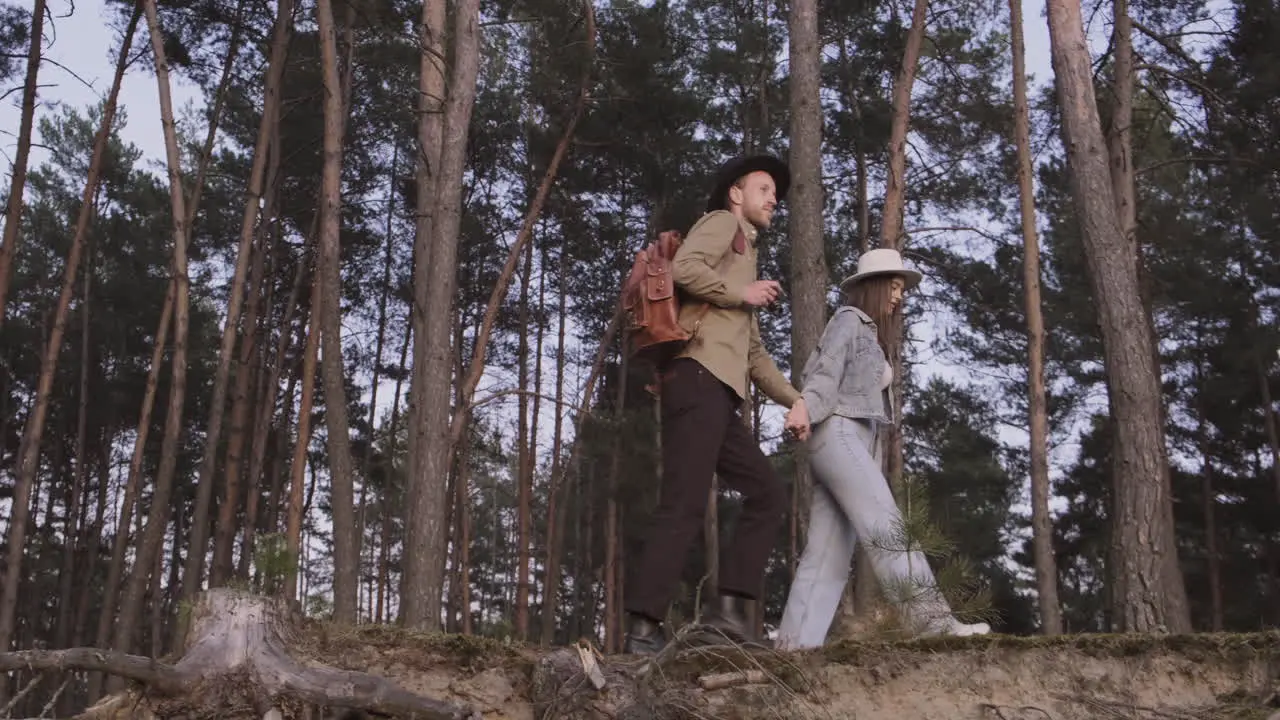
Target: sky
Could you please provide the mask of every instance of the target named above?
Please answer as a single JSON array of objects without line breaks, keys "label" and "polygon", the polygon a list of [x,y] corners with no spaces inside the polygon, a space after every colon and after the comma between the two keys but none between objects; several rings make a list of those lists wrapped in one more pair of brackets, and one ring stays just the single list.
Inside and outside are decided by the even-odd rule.
[{"label": "sky", "polygon": [[[100,101],[109,89],[115,65],[112,49],[119,41],[118,32],[109,29],[109,11],[101,0],[49,0],[53,16],[46,29],[45,58],[39,77],[41,88],[36,112],[37,130],[34,142],[39,143],[38,121],[61,103],[79,109]],[[128,118],[125,126],[117,128],[122,139],[143,151],[143,163],[164,175],[164,146],[155,76],[135,66],[125,77],[119,101]],[[1034,95],[1052,80],[1049,39],[1043,0],[1023,0],[1027,71],[1031,78],[1030,95]],[[17,142],[21,96],[20,88],[0,102],[0,166],[8,176]],[[174,74],[171,89],[176,112],[180,117],[203,104],[198,89]],[[976,372],[972,368],[960,368],[927,352],[920,374],[962,379]],[[1090,29],[1090,41],[1095,56],[1105,48],[1107,23],[1098,17]],[[1053,464],[1060,471],[1075,454],[1070,440],[1054,450]],[[477,399],[486,395],[488,390],[511,382],[495,373],[489,373],[477,393]],[[1025,444],[1026,432],[1007,427],[1001,430],[1002,439],[1012,444]],[[943,332],[944,326],[926,321],[924,327],[915,330],[925,341]],[[773,435],[781,426],[782,409],[772,406],[765,414]],[[150,52],[146,28],[140,28],[134,43],[134,52]],[[49,156],[47,150],[34,146],[29,167],[36,167]],[[389,404],[392,391],[390,384],[379,389],[379,405]],[[548,436],[543,447],[550,447],[551,417],[539,423]],[[580,386],[582,379],[575,368],[570,374],[569,382]],[[916,226],[909,217],[908,226]],[[514,282],[511,291],[519,291]]]},{"label": "sky", "polygon": [[[108,28],[117,25],[103,0],[49,0],[52,19],[46,24],[46,45],[39,80],[41,85],[36,112],[36,134],[29,167],[36,168],[49,154],[39,145],[39,118],[50,115],[60,103],[80,110],[103,99],[110,87],[116,60],[112,49],[119,43],[119,32]],[[143,154],[142,162],[163,177],[165,149],[159,111],[157,83],[153,74],[135,63],[123,80],[119,103],[126,118],[125,125],[116,128],[123,140],[138,147]],[[1043,0],[1024,0],[1024,30],[1027,53],[1027,70],[1032,79],[1031,93],[1051,79],[1048,37]],[[9,174],[17,143],[21,96],[20,89],[0,102],[0,163]],[[177,116],[189,115],[183,110],[198,109],[203,103],[199,90],[176,73],[171,74],[171,90]],[[509,384],[509,380],[488,372],[476,395],[483,398],[488,388]],[[937,360],[927,360],[923,369],[926,374],[952,375],[956,371]],[[151,53],[144,22],[134,40],[133,53]],[[780,431],[782,410],[773,406],[766,411],[766,422]],[[390,402],[392,387],[380,388],[379,405]],[[548,433],[545,443],[550,444],[551,419],[539,423]],[[582,378],[575,380],[571,372],[569,383],[580,386]],[[513,282],[512,291],[519,291]]]}]

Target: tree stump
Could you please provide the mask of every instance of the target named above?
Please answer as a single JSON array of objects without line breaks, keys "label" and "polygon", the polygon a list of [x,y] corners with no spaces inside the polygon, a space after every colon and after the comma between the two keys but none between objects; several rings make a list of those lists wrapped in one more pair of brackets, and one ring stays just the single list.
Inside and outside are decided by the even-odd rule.
[{"label": "tree stump", "polygon": [[114,720],[118,718],[180,718],[194,720],[248,716],[282,718],[306,706],[323,706],[416,720],[474,720],[481,716],[470,709],[412,693],[377,675],[304,665],[291,652],[295,635],[294,617],[285,601],[219,587],[201,595],[193,608],[181,658],[173,664],[118,652],[87,648],[47,651],[24,651],[0,654],[0,672],[22,668],[101,671],[137,681],[140,685],[125,693],[107,697],[77,717],[83,720]]}]

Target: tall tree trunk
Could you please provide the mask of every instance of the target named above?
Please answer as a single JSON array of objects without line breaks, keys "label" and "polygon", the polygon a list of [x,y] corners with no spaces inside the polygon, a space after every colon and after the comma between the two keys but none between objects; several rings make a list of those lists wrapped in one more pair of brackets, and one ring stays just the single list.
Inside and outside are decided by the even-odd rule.
[{"label": "tall tree trunk", "polygon": [[910,101],[921,50],[927,18],[928,0],[915,0],[911,26],[907,36],[903,60],[893,88],[893,110],[888,151],[888,169],[885,200],[881,225],[880,242],[882,247],[900,249],[904,224],[906,158],[905,147],[909,126]]},{"label": "tall tree trunk", "polygon": [[405,533],[400,612],[403,620],[408,626],[435,628],[439,622],[439,609],[442,578],[435,576],[433,554],[442,551],[439,538],[445,531],[445,497],[447,464],[429,456],[444,454],[437,438],[448,421],[447,408],[431,407],[431,402],[448,402],[448,353],[431,355],[431,345],[441,343],[439,330],[451,314],[439,309],[440,296],[435,284],[453,273],[455,268],[442,269],[433,256],[434,200],[439,182],[445,118],[445,46],[446,0],[424,0],[419,34],[420,62],[417,138],[413,303],[412,313],[413,366],[409,392],[407,460],[408,466],[404,523]]},{"label": "tall tree trunk", "polygon": [[[133,513],[139,501],[139,487],[146,444],[149,433],[160,371],[171,325],[176,296],[176,283],[170,281],[156,334],[150,368],[146,383],[120,513],[117,519],[116,531],[103,594],[103,604],[97,627],[94,646],[100,648],[108,648],[115,621],[116,601],[124,568],[126,552],[131,540],[130,525]],[[87,698],[91,704],[100,697],[103,674],[96,672],[89,675]]]},{"label": "tall tree trunk", "polygon": [[[187,367],[187,349],[189,318],[189,283],[186,248],[189,229],[170,88],[169,71],[155,0],[142,0],[155,61],[165,143],[173,222],[173,268],[175,285],[174,330],[170,391],[155,487],[145,529],[140,540],[136,561],[122,600],[120,618],[116,626],[113,645],[116,650],[129,651],[133,643],[135,629],[153,569],[159,560],[170,512],[170,504],[182,425]],[[119,688],[119,682],[112,680],[111,689]]]},{"label": "tall tree trunk", "polygon": [[[601,374],[620,327],[623,315],[620,303],[615,309],[614,314],[602,337],[581,394],[583,399],[575,414],[573,439],[569,457],[559,464],[557,472],[553,472],[548,503],[548,532],[544,610],[541,642],[546,646],[554,636],[556,611],[558,603],[560,585],[559,581],[567,512],[571,504],[566,493],[570,488],[566,479],[580,475],[577,471],[582,445],[582,432],[586,418],[591,415],[594,398],[594,387]],[[559,460],[559,452],[555,457]]]},{"label": "tall tree trunk", "polygon": [[[47,9],[46,0],[35,0],[34,4],[18,134],[18,144],[14,160],[2,239],[0,243],[0,328],[3,326],[13,260],[16,255],[24,201],[24,192],[32,138],[35,104],[38,88],[38,75],[41,59],[44,20]],[[124,48],[128,47],[132,30],[127,30]],[[0,651],[8,650],[8,638],[1,638],[6,641]]]},{"label": "tall tree trunk", "polygon": [[[95,139],[72,242],[64,269],[60,293],[48,339],[43,352],[34,403],[21,439],[19,461],[16,469],[8,533],[3,587],[0,591],[0,652],[7,651],[12,642],[32,489],[38,469],[41,444],[48,414],[53,382],[82,251],[94,211],[94,202],[107,145],[115,115],[117,100],[137,19],[136,12],[126,32],[101,122]],[[18,213],[9,213],[5,231],[18,223]],[[38,2],[36,23],[43,23],[44,3]],[[20,184],[16,176],[10,194],[20,196]],[[0,701],[6,694],[4,686],[0,683]],[[11,248],[12,240],[6,240],[5,248]],[[25,172],[25,157],[21,171]],[[26,134],[29,147],[29,128]],[[28,76],[34,81],[31,70]]]},{"label": "tall tree trunk", "polygon": [[359,578],[359,537],[356,533],[353,478],[354,466],[350,445],[341,339],[341,260],[340,251],[342,147],[344,131],[344,109],[343,86],[338,73],[337,42],[330,0],[318,0],[317,9],[325,90],[324,117],[324,155],[319,246],[322,357],[321,370],[324,389],[333,514],[334,560],[334,618],[337,622],[353,624],[357,621]]},{"label": "tall tree trunk", "polygon": [[[403,503],[403,488],[399,499],[393,502],[391,493],[396,489],[390,483],[383,488],[380,506],[380,539],[379,546],[377,607],[375,614],[377,623],[389,622],[390,564],[391,530],[392,525],[391,508]],[[407,361],[412,333],[406,332],[400,351],[389,426],[389,437],[398,438],[403,379],[406,375]]]},{"label": "tall tree trunk", "polygon": [[[294,313],[298,310],[304,279],[309,275],[308,269],[311,245],[309,241],[298,261],[289,295],[285,303],[281,328],[263,392],[258,402],[251,453],[248,482],[251,487],[261,483],[279,385],[279,379],[289,348]],[[274,459],[267,505],[262,525],[270,532],[278,532],[281,502],[283,473],[279,471],[279,466],[288,454],[288,432],[294,389],[299,373],[290,371],[290,379],[284,398],[281,419],[277,429],[278,451]],[[242,557],[253,557],[257,524],[251,521],[246,523],[242,543]],[[302,329],[299,335],[299,346],[305,346],[309,311],[303,313]]]},{"label": "tall tree trunk", "polygon": [[532,279],[532,258],[533,242],[526,242],[521,281],[518,348],[519,382],[518,413],[518,443],[519,449],[517,503],[517,569],[515,613],[515,633],[522,642],[528,639],[529,598],[529,569],[531,538],[532,461],[535,444],[530,436],[528,416],[529,410],[529,318],[529,286]]},{"label": "tall tree trunk", "polygon": [[62,648],[69,647],[75,615],[72,611],[73,581],[78,546],[83,534],[82,501],[86,486],[88,453],[87,442],[91,358],[90,335],[92,268],[92,241],[85,269],[80,305],[81,322],[79,402],[73,480],[65,507],[63,556],[59,584],[59,600],[55,647]]},{"label": "tall tree trunk", "polygon": [[[907,36],[902,63],[893,86],[892,116],[888,154],[885,199],[880,226],[879,247],[901,250],[904,224],[906,156],[905,148],[909,127],[911,94],[918,66],[927,18],[928,0],[915,0],[911,26]],[[864,543],[859,545],[854,557],[856,570],[854,582],[855,608],[861,613],[874,603],[879,587],[871,569],[871,560]],[[892,488],[896,491],[900,488],[903,469],[903,441],[900,423],[895,423],[886,431],[882,454],[882,465]],[[904,393],[904,366],[901,353],[902,327],[889,329],[888,360],[893,369],[893,381],[889,390],[897,413],[901,412]]]},{"label": "tall tree trunk", "polygon": [[[826,296],[830,281],[823,235],[823,216],[824,198],[821,174],[822,159],[821,152],[823,113],[820,101],[822,44],[818,34],[818,0],[792,0],[790,7],[789,23],[790,73],[790,166],[792,170],[792,187],[789,197],[788,229],[791,248],[791,291],[792,299],[791,380],[798,388],[806,359],[818,345],[826,320]],[[811,484],[807,446],[797,445],[793,498],[792,535],[796,540],[806,532]]]},{"label": "tall tree trunk", "polygon": [[[906,156],[905,147],[909,126],[910,100],[920,56],[927,19],[928,0],[915,0],[911,27],[908,33],[902,65],[894,84],[892,121],[888,153],[888,170],[879,246],[901,250],[904,226]],[[900,423],[894,423],[887,434],[886,470],[893,488],[900,488],[903,469],[903,441]],[[894,372],[891,390],[895,406],[900,413],[904,396],[904,365],[901,354],[902,331],[900,327],[891,331],[888,354]]]},{"label": "tall tree trunk", "polygon": [[547,484],[546,530],[544,552],[543,596],[541,606],[541,621],[540,644],[544,647],[548,646],[553,638],[556,614],[555,588],[559,585],[558,556],[553,557],[554,542],[560,533],[556,503],[556,487],[562,468],[566,347],[568,278],[569,264],[568,242],[564,242],[560,249],[559,268],[558,321],[556,359],[555,419],[553,427],[553,435],[550,472]]},{"label": "tall tree trunk", "polygon": [[1022,0],[1009,0],[1011,19],[1015,140],[1018,162],[1021,220],[1024,249],[1024,291],[1028,338],[1028,401],[1031,464],[1030,469],[1033,547],[1042,633],[1049,635],[1062,634],[1062,618],[1057,586],[1057,566],[1052,544],[1052,529],[1048,502],[1050,490],[1047,441],[1048,437],[1046,393],[1044,374],[1045,332],[1041,304],[1038,236],[1036,226],[1030,140],[1030,126],[1022,19]]},{"label": "tall tree trunk", "polygon": [[[486,349],[497,315],[499,306],[517,266],[519,254],[530,237],[556,177],[561,163],[567,154],[577,126],[586,106],[594,63],[596,31],[593,7],[590,0],[584,0],[587,59],[583,66],[578,97],[559,142],[551,157],[538,189],[510,251],[503,269],[491,293],[475,343],[475,348],[464,383],[462,394],[458,401],[459,407],[470,406],[477,385],[483,373]],[[455,412],[443,446],[446,456],[450,456],[460,440],[462,429],[462,412]],[[457,213],[455,204],[450,220],[451,236],[456,236]]]},{"label": "tall tree trunk", "polygon": [[[190,601],[200,588],[210,521],[209,515],[231,365],[234,355],[245,284],[261,197],[273,122],[279,100],[278,90],[292,25],[292,0],[281,0],[278,7],[270,59],[264,92],[263,111],[258,130],[243,214],[237,256],[223,329],[208,418],[204,452],[199,469],[195,510],[190,529],[191,535],[183,576],[183,601]],[[228,492],[237,492],[233,486]],[[230,503],[234,513],[234,500]]]},{"label": "tall tree trunk", "polygon": [[[266,283],[266,268],[269,259],[274,270],[282,253],[280,222],[271,220],[281,192],[277,186],[279,155],[272,152],[267,186],[273,188],[264,204],[260,245],[250,272],[250,300],[245,323],[247,331],[238,362],[243,379],[238,374],[233,403],[231,435],[228,440],[227,481],[240,478],[246,436],[251,437],[248,468],[245,478],[245,499],[241,541],[241,554],[234,574],[248,581],[253,557],[254,541],[260,517],[262,460],[257,455],[260,446],[265,450],[265,437],[259,438],[256,432],[269,435],[269,424],[278,390],[278,359],[270,358],[266,343],[270,336],[267,327],[274,304],[274,283]],[[280,339],[288,341],[293,305],[285,309]],[[295,280],[288,302],[295,303],[298,284]],[[250,392],[251,377],[257,380],[252,398]],[[235,541],[234,533],[226,542],[232,546]],[[266,418],[261,419],[264,403]],[[269,320],[260,323],[262,314]],[[229,559],[232,552],[224,550]]]},{"label": "tall tree trunk", "polygon": [[[1128,0],[1113,0],[1114,86],[1114,99],[1108,141],[1111,183],[1120,224],[1126,240],[1133,246],[1136,242],[1136,198],[1132,152],[1132,130],[1135,77],[1134,55],[1132,40],[1132,22],[1128,12]],[[1137,256],[1135,245],[1134,261]]]},{"label": "tall tree trunk", "polygon": [[1218,534],[1216,526],[1216,496],[1209,430],[1209,423],[1206,418],[1204,375],[1201,366],[1196,367],[1196,391],[1198,404],[1197,440],[1202,458],[1201,488],[1202,492],[1202,515],[1204,523],[1207,577],[1210,602],[1210,631],[1222,632],[1224,623],[1221,572],[1221,561],[1218,548]]},{"label": "tall tree trunk", "polygon": [[1067,152],[1072,192],[1081,225],[1091,281],[1099,312],[1115,433],[1114,451],[1113,566],[1113,623],[1118,631],[1155,632],[1186,632],[1191,629],[1186,594],[1176,552],[1169,472],[1161,416],[1159,376],[1140,294],[1135,263],[1118,214],[1109,175],[1105,141],[1097,111],[1089,53],[1084,34],[1079,0],[1047,0],[1052,56],[1062,116],[1062,139]]},{"label": "tall tree trunk", "polygon": [[316,367],[320,333],[320,317],[322,313],[319,297],[319,287],[321,283],[318,277],[312,282],[310,318],[308,322],[301,379],[302,386],[296,439],[291,464],[286,533],[286,546],[289,558],[289,570],[286,574],[284,589],[285,596],[291,598],[297,597],[297,575],[302,562],[301,534],[304,515],[303,486],[305,479],[308,449],[311,439]]}]

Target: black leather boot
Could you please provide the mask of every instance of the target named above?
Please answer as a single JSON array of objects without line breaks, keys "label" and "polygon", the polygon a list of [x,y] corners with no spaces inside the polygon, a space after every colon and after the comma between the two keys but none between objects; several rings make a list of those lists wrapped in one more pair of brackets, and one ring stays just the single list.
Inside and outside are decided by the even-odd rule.
[{"label": "black leather boot", "polygon": [[660,624],[646,617],[638,615],[631,615],[629,627],[624,646],[624,653],[639,655],[656,655],[666,646],[666,640]]},{"label": "black leather boot", "polygon": [[703,624],[716,629],[735,642],[753,642],[757,640],[745,613],[746,599],[723,593],[704,610],[704,617]]}]

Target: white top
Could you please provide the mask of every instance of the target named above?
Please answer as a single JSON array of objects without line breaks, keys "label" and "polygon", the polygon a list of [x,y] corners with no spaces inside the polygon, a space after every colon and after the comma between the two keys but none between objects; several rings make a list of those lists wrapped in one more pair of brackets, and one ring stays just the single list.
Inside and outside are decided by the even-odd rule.
[{"label": "white top", "polygon": [[882,390],[886,389],[891,385],[893,378],[893,370],[891,364],[886,361],[880,384],[880,389]]}]

